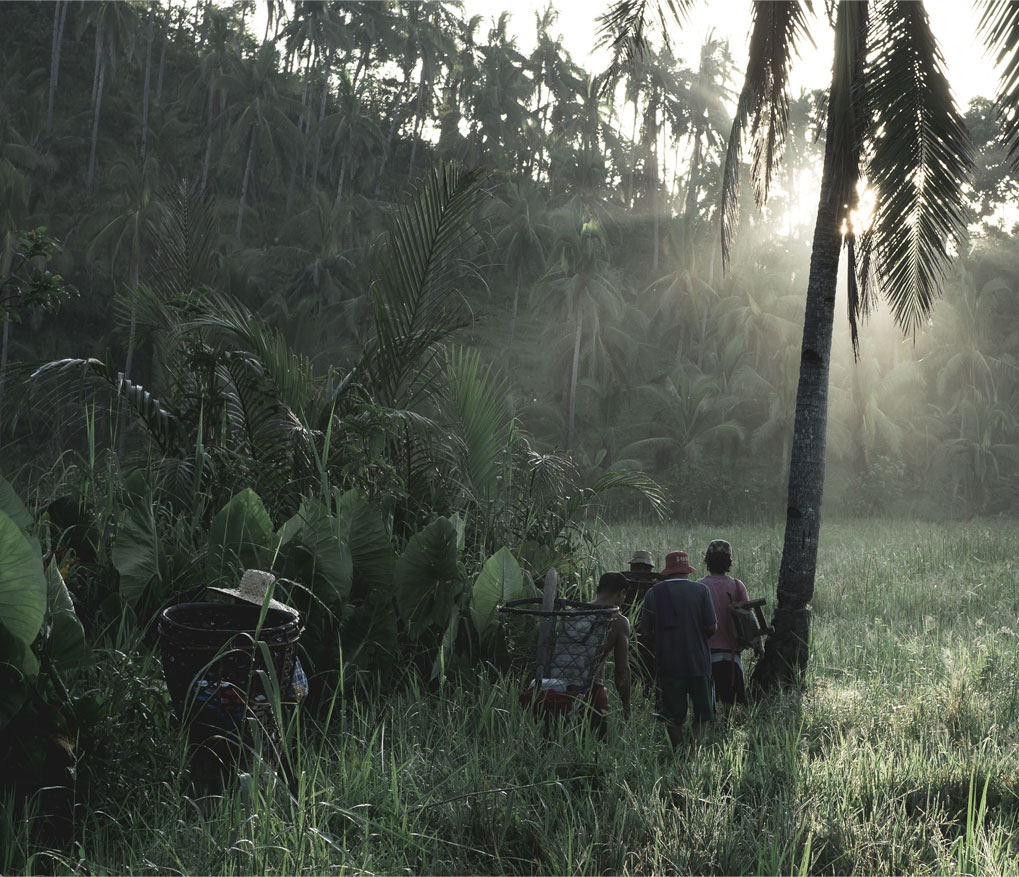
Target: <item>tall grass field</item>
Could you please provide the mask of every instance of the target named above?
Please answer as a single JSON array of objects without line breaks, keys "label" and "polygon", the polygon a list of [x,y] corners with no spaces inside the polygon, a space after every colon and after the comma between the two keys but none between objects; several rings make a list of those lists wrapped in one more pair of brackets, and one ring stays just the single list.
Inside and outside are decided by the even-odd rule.
[{"label": "tall grass field", "polygon": [[[123,703],[99,750],[82,755],[108,765],[75,792],[80,804],[54,820],[44,794],[0,817],[0,871],[79,873],[635,874],[690,873],[745,874],[1015,874],[1019,872],[1019,590],[1015,525],[1002,520],[946,525],[901,521],[831,523],[823,531],[813,612],[812,656],[805,689],[753,705],[715,726],[695,751],[672,753],[639,682],[635,683],[633,720],[624,724],[615,694],[609,739],[603,743],[571,730],[548,742],[517,704],[520,673],[460,672],[433,689],[407,678],[378,699],[339,697],[314,721],[298,712],[287,729],[298,778],[296,795],[257,765],[224,792],[201,793],[188,774],[179,732],[173,725],[155,654],[133,642],[102,656],[94,682]],[[591,547],[589,582],[599,570],[623,568],[633,548],[649,548],[659,564],[670,548],[689,550],[695,566],[710,538],[727,538],[737,551],[735,574],[772,607],[781,548],[779,527],[694,528],[620,526],[606,529]]]}]

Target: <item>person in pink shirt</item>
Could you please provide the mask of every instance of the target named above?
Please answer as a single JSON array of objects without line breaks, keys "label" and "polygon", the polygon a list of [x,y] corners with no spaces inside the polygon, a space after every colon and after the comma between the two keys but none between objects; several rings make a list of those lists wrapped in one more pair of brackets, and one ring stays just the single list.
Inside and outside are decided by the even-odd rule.
[{"label": "person in pink shirt", "polygon": [[712,540],[703,556],[709,574],[701,578],[700,582],[707,586],[711,594],[718,623],[717,631],[709,638],[708,643],[711,655],[712,671],[716,700],[730,705],[747,703],[744,676],[740,654],[737,650],[729,617],[729,607],[731,603],[750,600],[743,582],[728,576],[733,564],[732,546],[726,540]]}]

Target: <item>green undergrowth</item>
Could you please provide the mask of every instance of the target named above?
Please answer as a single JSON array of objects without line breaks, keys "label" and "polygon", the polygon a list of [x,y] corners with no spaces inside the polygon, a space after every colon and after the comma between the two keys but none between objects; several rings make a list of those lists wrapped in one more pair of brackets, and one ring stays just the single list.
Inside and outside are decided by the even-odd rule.
[{"label": "green undergrowth", "polygon": [[[547,741],[516,701],[521,675],[487,670],[428,689],[407,676],[405,683],[373,699],[337,699],[316,717],[296,715],[287,730],[298,776],[295,795],[256,764],[224,793],[201,793],[185,768],[184,752],[160,686],[158,661],[140,646],[109,651],[96,667],[97,679],[124,702],[76,773],[78,805],[54,821],[52,800],[37,796],[0,821],[0,871],[112,873],[727,873],[1019,873],[1019,752],[1014,733],[1019,713],[1019,627],[1012,530],[1007,522],[976,522],[950,527],[887,520],[826,527],[820,552],[812,661],[804,693],[783,695],[718,723],[699,749],[677,755],[669,750],[638,682],[630,725],[614,713],[608,741],[600,743],[572,730]],[[710,537],[728,538],[737,550],[737,575],[772,605],[780,546],[778,532],[749,526],[708,531],[621,527],[607,533],[596,549],[605,568],[619,567],[634,548],[689,550],[695,565]]]}]

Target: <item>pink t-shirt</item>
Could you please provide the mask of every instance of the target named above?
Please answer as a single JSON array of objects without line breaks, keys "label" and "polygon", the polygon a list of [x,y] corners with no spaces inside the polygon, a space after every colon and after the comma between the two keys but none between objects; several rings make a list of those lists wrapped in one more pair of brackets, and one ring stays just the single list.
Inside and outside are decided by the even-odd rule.
[{"label": "pink t-shirt", "polygon": [[735,650],[735,642],[733,637],[728,608],[730,603],[749,600],[748,592],[742,582],[725,575],[706,575],[699,581],[707,586],[711,594],[719,629],[708,641],[708,648],[713,649]]}]

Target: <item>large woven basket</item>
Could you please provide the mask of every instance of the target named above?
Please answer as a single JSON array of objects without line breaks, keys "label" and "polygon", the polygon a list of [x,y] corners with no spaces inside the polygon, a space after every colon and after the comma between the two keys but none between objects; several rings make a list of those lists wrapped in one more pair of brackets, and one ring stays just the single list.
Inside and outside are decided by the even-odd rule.
[{"label": "large woven basket", "polygon": [[297,643],[300,635],[299,618],[295,612],[272,608],[266,610],[262,625],[258,625],[262,607],[248,604],[186,603],[168,607],[159,618],[158,631],[164,674],[176,714],[186,727],[193,744],[205,744],[213,738],[232,737],[240,740],[251,725],[246,719],[255,719],[277,748],[279,733],[271,707],[272,693],[262,681],[270,677],[270,663],[283,701],[291,698]]},{"label": "large woven basket", "polygon": [[[544,685],[551,684],[566,692],[587,694],[598,677],[604,660],[604,645],[612,625],[619,612],[618,607],[597,607],[587,603],[557,598],[551,610],[542,610],[542,598],[523,598],[497,606],[507,640],[512,642],[515,649],[524,648],[529,655],[536,656],[539,624],[547,622],[549,633],[547,664],[542,677],[531,676],[526,680],[537,691]],[[569,710],[570,715],[583,706],[583,698],[575,698]]]}]

